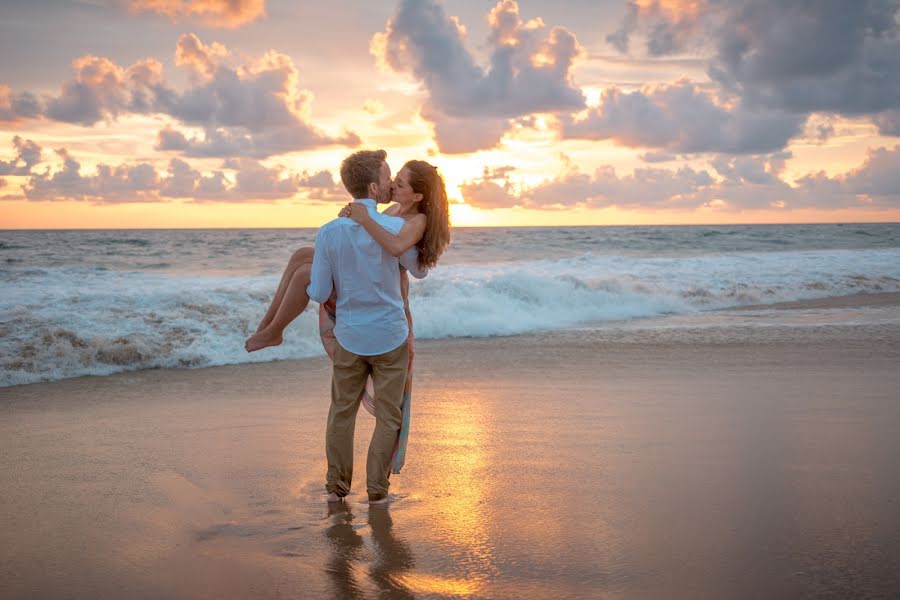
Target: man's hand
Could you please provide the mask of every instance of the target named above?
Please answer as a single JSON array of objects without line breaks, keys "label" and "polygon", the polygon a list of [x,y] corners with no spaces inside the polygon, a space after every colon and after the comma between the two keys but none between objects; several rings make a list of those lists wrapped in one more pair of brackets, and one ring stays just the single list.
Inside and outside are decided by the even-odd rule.
[{"label": "man's hand", "polygon": [[360,203],[349,203],[341,210],[338,216],[350,218],[361,224],[370,218],[367,207]]}]

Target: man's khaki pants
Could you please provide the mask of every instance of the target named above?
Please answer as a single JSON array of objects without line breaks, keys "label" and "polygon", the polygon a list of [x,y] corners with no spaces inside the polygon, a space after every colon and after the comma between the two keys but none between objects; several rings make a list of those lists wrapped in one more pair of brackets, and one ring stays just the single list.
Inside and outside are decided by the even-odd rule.
[{"label": "man's khaki pants", "polygon": [[337,343],[333,357],[332,399],[328,417],[326,436],[326,455],[328,463],[326,490],[342,497],[349,493],[352,479],[354,434],[356,417],[367,378],[371,374],[374,385],[376,424],[369,446],[367,460],[367,490],[370,501],[384,499],[388,492],[392,455],[401,427],[401,408],[409,358],[408,341],[404,341],[398,348],[380,355],[370,356],[355,355]]}]

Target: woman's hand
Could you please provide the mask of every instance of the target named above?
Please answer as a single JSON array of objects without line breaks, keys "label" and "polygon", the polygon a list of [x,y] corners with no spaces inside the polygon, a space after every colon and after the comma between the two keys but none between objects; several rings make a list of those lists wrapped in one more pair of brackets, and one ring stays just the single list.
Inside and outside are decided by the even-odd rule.
[{"label": "woman's hand", "polygon": [[349,203],[339,212],[339,217],[345,217],[350,218],[359,223],[363,223],[370,218],[367,207],[363,204],[359,203]]}]

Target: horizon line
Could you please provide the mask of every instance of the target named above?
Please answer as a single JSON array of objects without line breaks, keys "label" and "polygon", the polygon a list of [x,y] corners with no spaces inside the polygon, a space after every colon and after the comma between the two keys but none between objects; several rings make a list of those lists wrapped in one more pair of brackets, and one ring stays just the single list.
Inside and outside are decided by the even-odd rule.
[{"label": "horizon line", "polygon": [[[587,225],[582,224],[564,225],[508,225],[452,226],[452,229],[488,229],[573,228],[608,227],[687,227],[710,226],[742,226],[787,225],[799,226],[810,225],[900,225],[900,221],[810,221],[808,222],[754,222],[750,223],[730,222],[700,223],[601,224]],[[319,229],[319,227],[298,227],[113,227],[93,228],[89,227],[77,228],[0,228],[0,232],[33,231],[169,231],[182,230],[186,231],[209,230],[286,230]]]}]

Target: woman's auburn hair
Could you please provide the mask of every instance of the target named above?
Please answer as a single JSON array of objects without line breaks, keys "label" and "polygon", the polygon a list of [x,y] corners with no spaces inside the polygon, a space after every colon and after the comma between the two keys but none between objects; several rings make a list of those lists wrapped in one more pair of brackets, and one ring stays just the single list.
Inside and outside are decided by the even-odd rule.
[{"label": "woman's auburn hair", "polygon": [[408,170],[409,176],[409,183],[414,193],[422,194],[423,198],[419,203],[420,212],[424,213],[426,217],[426,226],[423,236],[416,245],[418,252],[418,263],[420,268],[431,268],[436,265],[440,257],[450,242],[450,228],[449,207],[445,184],[443,178],[436,167],[427,162],[419,160],[410,160],[402,167]]}]

